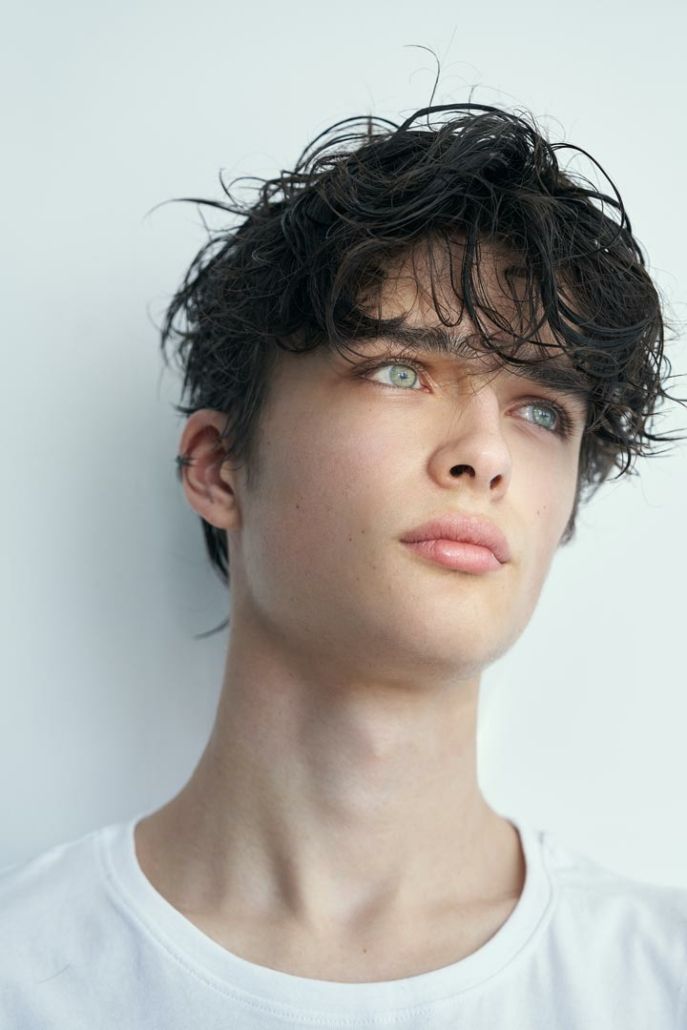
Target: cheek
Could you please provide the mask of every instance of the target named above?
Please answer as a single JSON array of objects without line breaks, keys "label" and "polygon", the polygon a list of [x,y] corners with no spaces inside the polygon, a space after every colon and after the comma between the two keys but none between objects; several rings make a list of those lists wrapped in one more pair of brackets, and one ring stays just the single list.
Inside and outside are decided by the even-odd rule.
[{"label": "cheek", "polygon": [[562,468],[558,471],[550,467],[548,476],[537,479],[536,484],[530,484],[529,498],[521,494],[520,511],[527,514],[532,529],[528,536],[528,546],[534,575],[545,575],[555,554],[571,513],[576,489],[576,476],[567,468]]},{"label": "cheek", "polygon": [[359,426],[354,433],[349,423],[324,422],[303,419],[282,433],[273,432],[265,438],[262,454],[260,483],[254,495],[247,500],[245,528],[241,545],[250,572],[268,575],[271,568],[275,574],[297,575],[302,579],[304,572],[325,574],[328,566],[339,568],[350,560],[352,550],[373,541],[375,519],[385,518],[383,470],[390,465],[391,441],[385,444],[378,433],[361,433]]}]

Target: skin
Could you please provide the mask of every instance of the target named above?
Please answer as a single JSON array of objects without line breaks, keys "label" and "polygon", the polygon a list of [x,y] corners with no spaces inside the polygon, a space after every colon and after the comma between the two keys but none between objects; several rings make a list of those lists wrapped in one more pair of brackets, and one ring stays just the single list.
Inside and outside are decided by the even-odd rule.
[{"label": "skin", "polygon": [[[476,951],[504,924],[522,893],[526,868],[518,832],[483,798],[477,778],[476,729],[480,674],[518,639],[532,614],[574,504],[584,404],[562,400],[578,421],[567,441],[536,422],[530,401],[562,398],[501,368],[491,374],[452,356],[423,357],[427,378],[408,372],[408,386],[394,386],[388,366],[359,379],[343,357],[320,348],[305,354],[280,356],[261,423],[259,480],[247,488],[244,468],[217,464],[217,442],[225,420],[219,411],[199,410],[185,424],[179,449],[194,459],[185,471],[184,490],[192,509],[228,534],[231,576],[231,621],[222,689],[212,735],[188,783],[170,802],[138,823],[134,839],[141,868],[158,891],[201,930],[244,959],[300,976],[349,982],[394,979],[437,969]],[[484,515],[503,529],[513,558],[496,572],[470,575],[423,560],[398,540],[404,533],[433,516],[453,511]],[[404,265],[391,269],[380,299],[384,316],[406,312],[409,325],[437,324],[436,310]],[[480,268],[494,297],[505,311],[497,256],[486,252]],[[455,465],[469,466],[460,476],[450,474]]]}]

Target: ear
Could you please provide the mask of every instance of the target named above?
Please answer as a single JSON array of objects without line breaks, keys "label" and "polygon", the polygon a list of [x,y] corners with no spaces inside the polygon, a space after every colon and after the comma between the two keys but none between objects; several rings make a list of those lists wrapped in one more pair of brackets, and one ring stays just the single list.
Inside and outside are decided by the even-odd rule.
[{"label": "ear", "polygon": [[202,409],[193,413],[187,421],[180,440],[179,454],[183,459],[180,469],[184,491],[191,507],[209,523],[219,528],[229,530],[237,529],[240,524],[240,513],[236,488],[236,474],[226,456],[226,446],[220,435],[226,426],[226,414],[210,409]]}]

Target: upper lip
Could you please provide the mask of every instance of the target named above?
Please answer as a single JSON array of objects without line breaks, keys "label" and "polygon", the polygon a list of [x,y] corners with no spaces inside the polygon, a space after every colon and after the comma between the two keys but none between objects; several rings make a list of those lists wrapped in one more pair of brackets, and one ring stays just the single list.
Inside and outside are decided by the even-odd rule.
[{"label": "upper lip", "polygon": [[504,534],[495,524],[482,517],[449,513],[426,522],[405,534],[400,540],[407,542],[415,542],[433,539],[446,539],[478,545],[490,549],[498,560],[503,564],[511,559],[510,547]]}]

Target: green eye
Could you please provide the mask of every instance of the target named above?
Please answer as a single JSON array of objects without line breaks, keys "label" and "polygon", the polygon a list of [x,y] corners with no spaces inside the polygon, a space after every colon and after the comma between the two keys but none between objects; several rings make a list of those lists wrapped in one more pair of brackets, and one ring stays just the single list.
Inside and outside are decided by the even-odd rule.
[{"label": "green eye", "polygon": [[553,406],[530,403],[523,406],[531,409],[535,412],[542,414],[549,419],[549,423],[544,422],[544,424],[540,423],[541,427],[556,432],[560,419],[556,410]]},{"label": "green eye", "polygon": [[390,376],[395,385],[407,385],[412,378],[413,377],[417,378],[417,372],[408,366],[400,365],[393,365],[389,368],[391,369]]},{"label": "green eye", "polygon": [[[388,362],[378,365],[368,371],[368,374],[386,369],[391,369],[389,374],[391,381],[391,385],[401,388],[407,388],[409,383],[413,386],[414,380],[418,379],[419,372],[412,365],[404,363],[393,363]],[[387,382],[380,385],[390,385]]]}]

